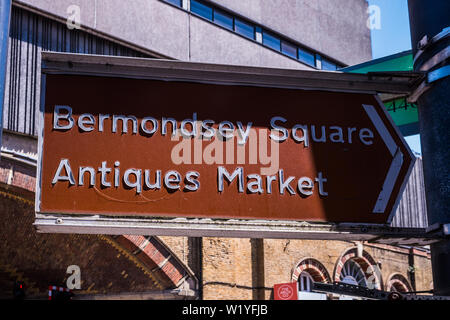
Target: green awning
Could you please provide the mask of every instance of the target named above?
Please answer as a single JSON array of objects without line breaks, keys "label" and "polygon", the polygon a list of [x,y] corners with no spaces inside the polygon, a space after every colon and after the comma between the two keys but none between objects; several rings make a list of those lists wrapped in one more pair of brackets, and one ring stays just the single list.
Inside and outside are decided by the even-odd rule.
[{"label": "green awning", "polygon": [[[406,71],[413,71],[413,58],[412,51],[408,50],[397,54],[373,60],[360,64],[340,69],[340,71],[354,73],[383,72]],[[417,105],[414,103],[409,103],[406,101],[406,97],[391,99],[393,100],[384,101],[385,105],[395,124],[397,125],[404,136],[414,135],[419,133],[418,114]]]}]

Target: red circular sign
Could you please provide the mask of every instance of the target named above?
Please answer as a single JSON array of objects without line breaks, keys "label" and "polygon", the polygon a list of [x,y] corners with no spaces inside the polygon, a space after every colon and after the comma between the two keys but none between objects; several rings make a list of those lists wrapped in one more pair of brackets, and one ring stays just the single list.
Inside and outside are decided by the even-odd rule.
[{"label": "red circular sign", "polygon": [[294,292],[294,291],[290,285],[286,284],[287,285],[281,285],[278,289],[278,295],[281,299],[286,300],[290,300],[293,298]]}]

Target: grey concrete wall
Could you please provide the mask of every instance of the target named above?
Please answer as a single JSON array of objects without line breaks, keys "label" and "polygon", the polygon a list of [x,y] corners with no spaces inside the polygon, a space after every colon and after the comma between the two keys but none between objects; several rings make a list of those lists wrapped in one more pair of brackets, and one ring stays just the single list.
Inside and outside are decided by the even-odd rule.
[{"label": "grey concrete wall", "polygon": [[371,59],[371,48],[370,31],[366,26],[368,16],[367,11],[368,5],[366,0],[244,0],[210,0],[236,12],[295,40],[312,48],[324,53],[349,65],[357,64]]},{"label": "grey concrete wall", "polygon": [[26,0],[22,1],[20,0],[18,1],[13,1],[13,3],[23,3],[61,17],[66,18],[68,17],[67,11],[70,5],[76,5],[80,7],[81,15],[81,23],[94,29],[95,23],[95,4],[98,0],[32,0]]},{"label": "grey concrete wall", "polygon": [[21,0],[14,2],[22,3],[50,13],[66,20],[69,15],[67,11],[70,5],[76,5],[80,7],[80,21],[82,25],[102,32],[116,38],[175,59],[188,60],[189,54],[188,32],[189,28],[188,21],[188,14],[159,1],[155,0],[132,0],[126,1],[116,0]]},{"label": "grey concrete wall", "polygon": [[[68,15],[67,9],[71,5],[78,5],[81,10],[81,23],[86,26],[168,57],[188,61],[287,68],[302,69],[309,69],[309,67],[193,16],[158,0],[132,0],[128,1],[116,0],[21,0],[15,2],[21,2],[66,19]],[[347,64],[354,64],[371,59],[370,30],[365,27],[367,2],[362,0],[221,0],[216,2],[249,18],[256,21]]]},{"label": "grey concrete wall", "polygon": [[176,59],[183,60],[188,60],[189,54],[189,34],[188,14],[159,1],[151,0],[134,0],[130,1],[116,0],[97,0],[97,22],[96,29],[119,38]]}]

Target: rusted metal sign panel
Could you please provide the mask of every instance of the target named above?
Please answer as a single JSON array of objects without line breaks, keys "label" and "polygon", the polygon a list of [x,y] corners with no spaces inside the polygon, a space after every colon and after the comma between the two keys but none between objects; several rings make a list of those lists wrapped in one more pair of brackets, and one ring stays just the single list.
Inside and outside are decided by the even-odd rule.
[{"label": "rusted metal sign panel", "polygon": [[245,85],[222,85],[219,80],[203,83],[186,81],[166,81],[159,79],[135,79],[124,76],[106,77],[72,73],[51,73],[46,74],[43,101],[41,148],[36,211],[40,214],[81,216],[92,215],[140,219],[153,218],[253,219],[260,220],[336,222],[383,224],[390,220],[414,160],[410,151],[377,98],[372,94],[339,92]]}]

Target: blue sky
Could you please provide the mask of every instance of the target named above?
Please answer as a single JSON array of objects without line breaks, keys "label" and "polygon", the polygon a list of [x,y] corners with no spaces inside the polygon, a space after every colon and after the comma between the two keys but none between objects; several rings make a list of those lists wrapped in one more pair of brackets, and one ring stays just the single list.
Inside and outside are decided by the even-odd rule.
[{"label": "blue sky", "polygon": [[371,32],[372,42],[372,51],[373,59],[375,59],[400,52],[411,49],[410,30],[407,0],[368,0],[369,5],[377,5],[380,9],[380,29],[373,28]]},{"label": "blue sky", "polygon": [[[408,7],[407,0],[368,0],[369,5],[379,6],[380,18],[378,28],[372,28],[371,32],[372,44],[372,53],[373,59],[375,59],[390,55],[407,50],[411,49],[410,29],[409,20]],[[405,138],[411,149],[421,155],[420,135],[414,135]]]}]

